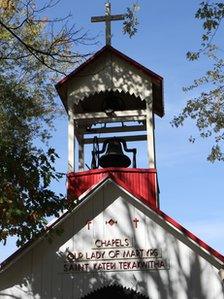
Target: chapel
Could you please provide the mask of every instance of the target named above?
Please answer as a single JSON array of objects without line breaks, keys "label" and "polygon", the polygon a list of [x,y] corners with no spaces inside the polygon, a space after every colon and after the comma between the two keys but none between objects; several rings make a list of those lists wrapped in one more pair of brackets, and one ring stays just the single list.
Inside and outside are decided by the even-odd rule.
[{"label": "chapel", "polygon": [[[0,266],[0,299],[73,299],[130,298],[143,299],[224,299],[223,285],[224,273],[224,256],[212,248],[165,213],[160,208],[159,188],[156,164],[155,137],[155,116],[164,117],[164,109],[163,78],[118,50],[111,46],[111,21],[123,20],[125,15],[111,15],[111,5],[107,1],[105,16],[92,18],[92,22],[106,22],[106,45],[71,73],[55,85],[68,117],[68,153],[67,200],[75,203],[73,210],[64,212],[60,217],[50,223],[45,233],[38,238],[27,243],[8,258]],[[135,147],[136,142],[145,147],[145,168],[138,168],[139,155]],[[64,233],[55,236],[52,242],[48,243],[48,234],[59,229]]]}]

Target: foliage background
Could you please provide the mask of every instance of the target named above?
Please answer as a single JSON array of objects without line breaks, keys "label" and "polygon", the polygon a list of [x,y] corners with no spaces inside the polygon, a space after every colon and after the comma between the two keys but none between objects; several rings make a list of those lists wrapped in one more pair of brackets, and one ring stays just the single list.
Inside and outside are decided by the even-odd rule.
[{"label": "foliage background", "polygon": [[[166,114],[163,119],[156,118],[156,138],[157,164],[161,194],[161,209],[177,220],[215,248],[223,252],[224,244],[224,227],[223,212],[224,206],[223,195],[223,181],[224,169],[222,163],[210,164],[206,158],[212,143],[208,140],[196,140],[194,144],[189,143],[188,139],[192,134],[197,135],[193,122],[187,121],[182,129],[175,129],[171,127],[170,122],[174,115],[178,114],[190,97],[199,94],[200,89],[186,94],[182,91],[182,87],[190,85],[195,78],[199,77],[211,66],[205,57],[197,62],[187,62],[186,57],[187,50],[198,50],[202,31],[200,22],[193,17],[200,1],[181,1],[175,0],[167,2],[161,1],[154,2],[143,0],[140,3],[139,19],[140,23],[137,35],[130,40],[121,34],[121,24],[114,22],[112,26],[114,36],[111,44],[119,50],[164,77],[165,83],[165,104]],[[68,0],[64,0],[57,9],[51,11],[52,16],[60,16],[62,12],[66,13],[71,10],[74,16],[72,20],[94,34],[99,34],[100,45],[91,47],[91,51],[97,50],[104,45],[104,30],[102,24],[90,24],[90,17],[96,15],[102,15],[104,11],[104,0],[100,0],[95,3],[89,0],[72,3]],[[57,169],[62,172],[66,172],[67,152],[67,126],[66,117],[55,120],[57,132],[53,132],[52,146],[56,148],[61,158],[57,163]],[[112,4],[112,10],[116,13],[122,13],[131,2],[127,0],[122,1],[114,0]],[[145,154],[144,145],[138,146],[139,167],[146,167],[144,158]],[[9,243],[7,248],[0,248],[0,254],[3,260],[15,247]],[[65,192],[65,183],[54,184],[54,190],[58,192]],[[222,37],[217,36],[219,42]]]}]

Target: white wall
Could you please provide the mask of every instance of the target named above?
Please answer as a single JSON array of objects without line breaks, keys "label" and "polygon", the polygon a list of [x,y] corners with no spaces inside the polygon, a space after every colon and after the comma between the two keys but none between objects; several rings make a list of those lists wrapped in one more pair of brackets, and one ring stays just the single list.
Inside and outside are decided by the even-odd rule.
[{"label": "white wall", "polygon": [[[37,244],[4,272],[0,274],[0,298],[20,298],[24,299],[29,298],[80,298],[91,291],[106,285],[117,283],[147,295],[151,299],[186,299],[220,299],[224,297],[217,269],[207,261],[171,234],[172,228],[165,230],[161,220],[148,209],[126,194],[112,183],[108,181],[101,189],[87,200],[70,216],[63,222],[64,233],[60,236],[56,236],[51,244],[46,239]],[[92,253],[95,239],[106,240],[116,239],[123,240],[127,238],[133,241],[135,248],[157,248],[162,250],[163,258],[170,262],[170,269],[139,271],[114,271],[74,272],[64,273],[64,263],[68,264],[65,259],[66,249],[74,253],[78,251]],[[106,224],[111,218],[118,223],[113,225]],[[136,218],[139,220],[137,229],[132,220]],[[91,220],[90,230],[86,224],[86,220]],[[114,246],[114,250],[122,250],[118,247]]]},{"label": "white wall", "polygon": [[150,78],[146,74],[122,59],[110,53],[105,53],[92,63],[91,63],[74,78],[70,81],[68,88],[68,99],[76,103],[93,94],[112,90],[121,92],[122,91],[131,95],[133,94],[137,97],[139,97],[143,100],[150,99],[151,93],[151,82]]}]

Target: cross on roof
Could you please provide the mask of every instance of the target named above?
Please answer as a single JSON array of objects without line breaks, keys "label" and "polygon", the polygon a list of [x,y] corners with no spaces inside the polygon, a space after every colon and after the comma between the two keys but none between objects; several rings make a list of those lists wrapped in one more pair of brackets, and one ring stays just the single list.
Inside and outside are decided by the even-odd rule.
[{"label": "cross on roof", "polygon": [[109,1],[105,3],[105,16],[96,16],[91,18],[91,22],[105,22],[106,26],[105,30],[106,40],[106,45],[111,45],[111,21],[113,21],[124,20],[125,16],[124,14],[115,15],[111,15],[111,4]]}]

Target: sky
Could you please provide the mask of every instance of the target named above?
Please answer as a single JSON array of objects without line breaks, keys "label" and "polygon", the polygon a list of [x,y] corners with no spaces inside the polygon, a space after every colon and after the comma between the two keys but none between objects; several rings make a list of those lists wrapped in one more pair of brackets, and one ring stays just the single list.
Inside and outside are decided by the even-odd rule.
[{"label": "sky", "polygon": [[[197,95],[200,91],[195,89],[194,93],[188,94],[184,93],[182,88],[191,84],[194,79],[200,77],[208,67],[206,60],[202,60],[198,62],[187,62],[185,53],[190,50],[197,50],[200,44],[201,23],[193,17],[200,1],[194,0],[178,1],[180,0],[160,1],[139,0],[140,9],[138,13],[139,23],[137,34],[131,39],[123,35],[121,22],[112,22],[112,46],[164,78],[164,92],[165,114],[163,118],[156,117],[156,149],[157,167],[160,190],[160,201],[161,209],[219,252],[224,253],[224,223],[223,212],[224,208],[223,191],[224,163],[211,164],[205,159],[212,143],[208,140],[197,139],[194,144],[189,143],[188,138],[192,135],[197,137],[198,133],[192,121],[187,121],[183,127],[178,129],[174,128],[169,124],[172,118],[180,112],[187,100]],[[72,13],[72,22],[93,36],[97,36],[98,45],[84,46],[79,50],[86,52],[98,50],[105,45],[104,23],[90,23],[91,16],[104,15],[104,0],[87,0],[79,1],[61,0],[58,6],[51,10],[49,14],[56,17]],[[61,158],[57,161],[57,170],[67,172],[67,122],[66,115],[55,122],[56,129],[53,133],[51,145],[55,147]],[[112,12],[116,14],[124,13],[127,7],[132,4],[132,0],[111,0]],[[6,246],[0,246],[0,262],[8,256],[15,250],[15,241],[10,239]],[[138,167],[146,168],[145,149],[144,144],[137,144],[140,153],[137,157]],[[54,190],[65,192],[65,182],[53,185]]]}]

